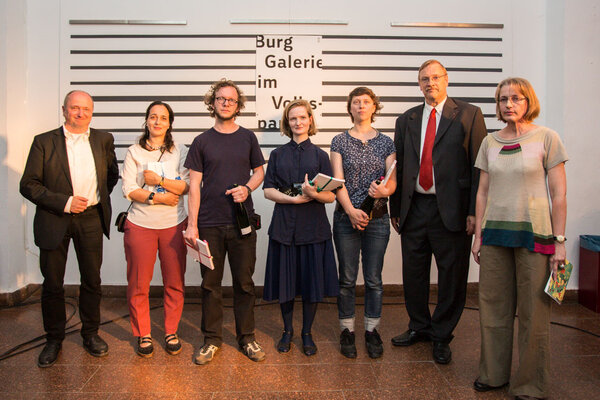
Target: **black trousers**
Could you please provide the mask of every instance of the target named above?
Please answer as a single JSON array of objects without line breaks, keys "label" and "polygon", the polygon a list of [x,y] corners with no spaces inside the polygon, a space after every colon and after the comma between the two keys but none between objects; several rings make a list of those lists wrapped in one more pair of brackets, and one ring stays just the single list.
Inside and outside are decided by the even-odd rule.
[{"label": "black trousers", "polygon": [[[401,234],[403,265],[403,278],[406,306],[410,319],[409,328],[428,335],[435,341],[449,342],[453,337],[452,333],[460,318],[465,304],[471,242],[472,236],[463,231],[453,232],[446,229],[440,215],[435,195],[423,195],[415,192]],[[435,257],[438,270],[438,298],[434,313],[430,313],[429,304],[430,274],[432,253]]]},{"label": "black trousers", "polygon": [[73,240],[81,277],[79,300],[79,311],[82,324],[81,335],[85,338],[97,333],[100,321],[101,282],[100,271],[102,260],[103,231],[98,207],[92,207],[81,213],[73,215],[71,222],[62,241],[56,249],[40,249],[40,268],[44,279],[41,299],[43,322],[48,341],[62,341],[65,336],[66,315],[65,311],[64,280],[69,244]]},{"label": "black trousers", "polygon": [[207,241],[213,258],[214,270],[201,266],[202,284],[202,310],[201,329],[204,336],[204,344],[212,344],[220,347],[222,343],[223,309],[222,285],[225,257],[228,257],[231,270],[233,287],[233,302],[236,331],[236,339],[239,345],[244,345],[255,340],[255,326],[254,315],[255,289],[252,277],[255,269],[257,235],[253,228],[251,235],[242,238],[238,228],[233,225],[224,226],[199,228],[199,238]]}]

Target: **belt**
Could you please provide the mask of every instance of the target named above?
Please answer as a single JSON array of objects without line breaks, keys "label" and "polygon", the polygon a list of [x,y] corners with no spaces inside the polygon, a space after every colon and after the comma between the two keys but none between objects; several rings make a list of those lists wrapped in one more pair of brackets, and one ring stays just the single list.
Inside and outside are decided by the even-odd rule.
[{"label": "belt", "polygon": [[100,208],[100,204],[98,202],[97,204],[87,207],[85,210],[80,213],[72,214],[74,216],[80,216],[87,213],[97,209]]}]

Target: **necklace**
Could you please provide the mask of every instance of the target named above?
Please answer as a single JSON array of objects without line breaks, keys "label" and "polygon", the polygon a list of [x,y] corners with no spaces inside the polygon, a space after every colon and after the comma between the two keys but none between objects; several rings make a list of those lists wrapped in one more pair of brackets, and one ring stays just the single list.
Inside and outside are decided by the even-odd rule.
[{"label": "necklace", "polygon": [[146,146],[150,149],[154,151],[159,150],[163,147],[163,145],[157,146],[159,147],[155,147],[148,141],[146,141]]}]

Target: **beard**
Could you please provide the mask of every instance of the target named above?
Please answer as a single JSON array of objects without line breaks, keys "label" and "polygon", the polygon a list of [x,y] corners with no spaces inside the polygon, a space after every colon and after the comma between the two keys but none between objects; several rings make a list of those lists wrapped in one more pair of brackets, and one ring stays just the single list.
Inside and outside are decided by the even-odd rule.
[{"label": "beard", "polygon": [[215,117],[222,121],[230,121],[235,119],[237,115],[236,116],[236,112],[234,112],[229,115],[230,114],[225,115],[221,113],[216,109],[214,111],[215,113]]}]

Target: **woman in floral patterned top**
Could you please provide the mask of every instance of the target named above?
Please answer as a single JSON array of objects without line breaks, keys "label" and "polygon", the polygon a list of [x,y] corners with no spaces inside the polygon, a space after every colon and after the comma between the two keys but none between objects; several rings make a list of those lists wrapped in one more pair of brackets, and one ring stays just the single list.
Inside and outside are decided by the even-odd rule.
[{"label": "woman in floral patterned top", "polygon": [[[383,261],[390,234],[390,225],[387,210],[387,197],[396,190],[395,170],[387,184],[377,183],[395,161],[395,147],[392,139],[382,134],[371,126],[375,115],[381,108],[378,98],[368,87],[357,87],[348,95],[347,109],[354,126],[349,130],[333,137],[330,156],[334,177],[345,179],[345,186],[336,192],[337,206],[334,216],[333,233],[339,264],[339,278],[340,294],[338,298],[338,310],[341,331],[340,342],[342,354],[349,358],[356,358],[356,351],[354,331],[355,311],[355,289],[358,271],[360,253],[362,252],[362,266],[365,285],[365,341],[368,353],[371,358],[379,358],[383,353],[382,341],[377,331],[381,315],[383,287],[382,278]],[[368,195],[376,200],[370,216],[359,207]]]}]

